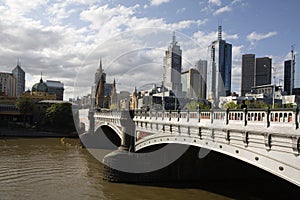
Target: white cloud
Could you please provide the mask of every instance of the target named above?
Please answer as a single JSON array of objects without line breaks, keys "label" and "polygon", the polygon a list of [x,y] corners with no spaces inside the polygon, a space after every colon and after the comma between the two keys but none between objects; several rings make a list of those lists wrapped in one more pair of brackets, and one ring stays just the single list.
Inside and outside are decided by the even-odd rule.
[{"label": "white cloud", "polygon": [[278,34],[276,33],[278,32],[276,32],[272,31],[274,32],[269,32],[265,34],[262,34],[254,32],[251,33],[247,36],[247,40],[251,42],[251,45],[254,45],[255,42],[265,39],[272,37]]},{"label": "white cloud", "polygon": [[233,9],[231,7],[227,5],[227,6],[222,7],[218,9],[214,12],[214,15],[218,15],[225,12],[229,12]]},{"label": "white cloud", "polygon": [[253,32],[251,33],[247,36],[247,39],[250,41],[257,41],[271,37],[277,35],[277,32],[269,32],[265,34],[261,34],[254,32]]},{"label": "white cloud", "polygon": [[151,0],[150,5],[154,6],[158,6],[164,3],[167,3],[171,1],[169,0]]},{"label": "white cloud", "polygon": [[221,0],[209,0],[208,2],[211,4],[219,6],[223,5],[222,4]]},{"label": "white cloud", "polygon": [[29,1],[19,0],[6,0],[5,2],[7,7],[13,12],[20,14],[24,14],[30,12],[38,7],[38,6],[46,4],[46,1],[40,0],[33,0]]},{"label": "white cloud", "polygon": [[[110,8],[107,4],[103,6],[93,6],[91,7],[87,10],[82,11],[80,14],[80,19],[89,22],[94,26],[92,27],[97,29],[99,28],[111,20],[112,20],[116,17],[123,17],[124,19],[134,14],[136,9],[140,6],[138,5],[133,6],[131,7],[127,7],[120,5],[116,7]],[[126,24],[126,21],[119,21],[119,24],[123,23]]]},{"label": "white cloud", "polygon": [[186,8],[181,8],[177,10],[176,13],[176,14],[180,14],[185,12]]}]

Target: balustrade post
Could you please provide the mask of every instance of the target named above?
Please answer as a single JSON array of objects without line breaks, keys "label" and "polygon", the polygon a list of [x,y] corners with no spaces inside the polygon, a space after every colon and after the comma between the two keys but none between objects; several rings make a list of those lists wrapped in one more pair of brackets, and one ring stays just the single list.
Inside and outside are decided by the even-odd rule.
[{"label": "balustrade post", "polygon": [[212,108],[210,111],[211,112],[210,115],[211,124],[213,124],[213,114],[214,112]]},{"label": "balustrade post", "polygon": [[268,107],[267,106],[266,113],[267,127],[271,126],[270,125],[270,108]]},{"label": "balustrade post", "polygon": [[201,114],[201,109],[199,105],[198,106],[198,122],[200,122]]},{"label": "balustrade post", "polygon": [[225,118],[226,122],[226,125],[230,124],[229,123],[229,113],[230,111],[228,107],[226,110],[226,120]]},{"label": "balustrade post", "polygon": [[180,109],[178,109],[177,114],[177,120],[179,123],[179,121],[181,117]]},{"label": "balustrade post", "polygon": [[164,120],[165,116],[164,118],[164,113],[165,113],[163,109],[162,114],[162,120],[163,124],[161,125],[163,125],[162,130],[165,131],[165,124]]},{"label": "balustrade post", "polygon": [[294,119],[293,122],[294,120],[295,129],[298,129],[299,127],[298,114],[299,116],[299,109],[298,108],[294,108],[293,111],[294,115]]},{"label": "balustrade post", "polygon": [[244,126],[247,126],[248,120],[247,119],[247,115],[248,111],[247,108],[243,108],[244,120]]}]

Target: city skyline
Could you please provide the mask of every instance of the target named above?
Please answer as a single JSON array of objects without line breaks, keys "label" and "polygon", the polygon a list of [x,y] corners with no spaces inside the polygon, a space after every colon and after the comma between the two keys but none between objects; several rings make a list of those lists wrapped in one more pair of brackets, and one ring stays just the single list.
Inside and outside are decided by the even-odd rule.
[{"label": "city skyline", "polygon": [[[207,60],[207,48],[217,37],[217,26],[222,23],[223,29],[223,38],[232,45],[232,86],[231,90],[240,93],[241,63],[243,54],[252,53],[259,57],[272,57],[272,66],[277,69],[276,74],[277,79],[283,79],[283,70],[284,60],[290,59],[289,54],[291,46],[295,44],[295,53],[300,42],[298,37],[299,29],[296,24],[298,15],[297,8],[300,3],[296,1],[292,4],[284,2],[270,3],[266,1],[255,1],[247,2],[242,0],[226,1],[216,0],[183,2],[174,0],[137,1],[124,2],[120,1],[106,1],[100,2],[92,0],[83,2],[75,0],[69,0],[64,2],[50,1],[46,2],[40,1],[0,1],[0,9],[3,14],[0,21],[1,31],[1,52],[2,58],[0,62],[1,72],[11,71],[19,58],[22,67],[26,73],[26,90],[38,81],[40,72],[44,73],[45,79],[54,79],[62,81],[65,85],[65,98],[73,97],[74,80],[81,69],[86,68],[80,76],[83,80],[77,82],[87,88],[90,84],[88,77],[95,73],[100,56],[103,60],[103,66],[112,79],[116,77],[117,89],[133,91],[135,85],[139,86],[151,81],[150,76],[155,77],[154,82],[162,79],[163,52],[167,47],[170,41],[172,31],[176,31],[177,40],[182,49],[183,55],[183,71],[193,66],[198,59]],[[118,58],[122,58],[124,48],[131,49],[139,49],[144,47],[147,42],[141,43],[141,37],[149,28],[169,30],[165,38],[155,38],[156,42],[145,47],[156,47],[149,51],[144,53],[138,52],[140,57],[121,59],[111,65]],[[133,67],[147,65],[134,75],[139,76],[149,75],[146,80],[131,79],[119,74],[126,74]],[[191,47],[181,38],[185,37],[198,44]],[[124,40],[124,31],[133,33],[130,41]],[[123,37],[119,40],[114,39],[119,36]],[[123,41],[116,45],[115,41]],[[106,66],[111,66],[107,71]],[[102,49],[96,49],[100,45]],[[149,40],[154,38],[148,37]]]}]

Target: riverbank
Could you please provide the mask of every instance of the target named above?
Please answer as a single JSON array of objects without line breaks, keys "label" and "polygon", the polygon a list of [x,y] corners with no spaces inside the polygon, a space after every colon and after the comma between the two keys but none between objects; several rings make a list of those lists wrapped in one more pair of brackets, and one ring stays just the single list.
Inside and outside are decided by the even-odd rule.
[{"label": "riverbank", "polygon": [[0,137],[49,137],[63,137],[74,138],[78,138],[78,134],[76,132],[68,133],[61,133],[45,131],[41,130],[29,129],[4,129],[0,128]]}]

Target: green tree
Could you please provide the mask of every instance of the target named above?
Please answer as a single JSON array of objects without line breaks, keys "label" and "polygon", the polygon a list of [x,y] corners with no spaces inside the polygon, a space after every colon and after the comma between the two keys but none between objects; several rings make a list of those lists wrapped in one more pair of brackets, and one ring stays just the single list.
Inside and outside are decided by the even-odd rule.
[{"label": "green tree", "polygon": [[27,118],[29,117],[26,117],[30,114],[32,114],[33,109],[34,105],[33,101],[29,98],[23,97],[19,98],[18,99],[16,102],[16,106],[19,111],[23,116],[24,124],[27,122]]},{"label": "green tree", "polygon": [[207,103],[200,101],[201,102],[194,101],[190,101],[187,105],[186,103],[186,108],[189,110],[197,110],[198,108],[198,107],[202,110],[207,110],[211,108],[211,107],[209,103]]},{"label": "green tree", "polygon": [[196,101],[190,101],[187,105],[186,103],[186,108],[189,110],[197,110],[197,107],[198,105]]},{"label": "green tree", "polygon": [[56,129],[71,131],[75,131],[75,127],[72,112],[72,108],[70,103],[57,103],[59,104],[54,104],[47,109],[45,113],[44,121],[44,125],[48,127],[50,127]]},{"label": "green tree", "polygon": [[[256,100],[252,102],[249,101],[248,108],[262,108],[260,109],[264,108],[267,108],[268,106],[268,104],[263,101],[258,101]],[[247,100],[246,103],[247,105]]]},{"label": "green tree", "polygon": [[224,107],[226,109],[239,109],[240,107],[241,106],[233,102],[229,102],[225,104]]},{"label": "green tree", "polygon": [[209,103],[199,102],[199,106],[201,110],[207,110],[211,109],[211,105]]}]

